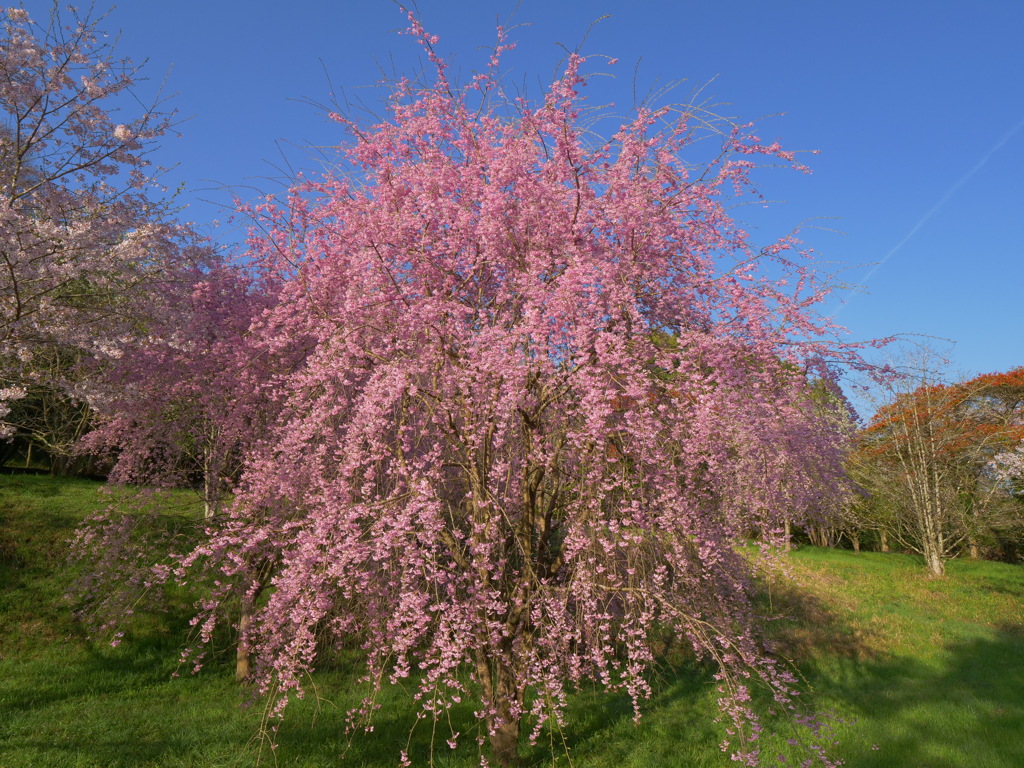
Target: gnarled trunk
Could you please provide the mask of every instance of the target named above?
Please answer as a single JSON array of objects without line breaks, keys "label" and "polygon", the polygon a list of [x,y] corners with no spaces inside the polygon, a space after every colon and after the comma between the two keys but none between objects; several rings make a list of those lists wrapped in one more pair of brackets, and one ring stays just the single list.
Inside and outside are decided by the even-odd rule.
[{"label": "gnarled trunk", "polygon": [[489,658],[487,648],[479,648],[476,653],[476,665],[485,703],[490,705],[491,712],[486,718],[492,755],[496,763],[503,768],[514,768],[520,765],[519,744],[521,725],[521,710],[523,692],[517,682],[517,677],[506,655],[498,653],[497,658]]},{"label": "gnarled trunk", "polygon": [[251,645],[249,641],[249,630],[256,615],[256,604],[263,590],[269,565],[265,564],[259,569],[261,573],[259,580],[251,592],[247,592],[242,595],[236,649],[236,681],[245,682],[251,674]]},{"label": "gnarled trunk", "polygon": [[520,730],[520,720],[517,716],[515,719],[495,726],[490,736],[491,749],[496,763],[504,768],[513,768],[520,764],[518,749]]}]

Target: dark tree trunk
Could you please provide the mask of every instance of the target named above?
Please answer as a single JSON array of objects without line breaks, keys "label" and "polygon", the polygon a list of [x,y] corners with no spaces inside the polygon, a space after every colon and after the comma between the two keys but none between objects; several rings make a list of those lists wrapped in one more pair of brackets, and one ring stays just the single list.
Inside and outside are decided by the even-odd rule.
[{"label": "dark tree trunk", "polygon": [[519,744],[521,725],[521,716],[518,711],[518,707],[522,702],[522,693],[516,684],[516,677],[506,657],[500,656],[496,659],[488,658],[487,649],[478,649],[476,665],[485,700],[493,709],[493,713],[487,717],[490,746],[495,763],[502,768],[516,768],[520,765]]},{"label": "dark tree trunk", "polygon": [[515,720],[498,725],[490,736],[490,742],[493,756],[497,764],[503,768],[514,768],[520,765],[518,747],[520,732],[520,721],[517,717]]}]

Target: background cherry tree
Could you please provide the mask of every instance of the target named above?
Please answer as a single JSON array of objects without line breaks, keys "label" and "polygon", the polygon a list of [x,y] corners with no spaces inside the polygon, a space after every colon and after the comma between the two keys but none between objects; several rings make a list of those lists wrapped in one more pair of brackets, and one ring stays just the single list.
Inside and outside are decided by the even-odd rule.
[{"label": "background cherry tree", "polygon": [[262,434],[261,426],[274,412],[264,393],[270,372],[269,357],[253,347],[249,328],[273,299],[250,271],[224,264],[201,275],[188,294],[181,296],[168,322],[151,322],[146,335],[122,343],[116,360],[106,360],[91,399],[98,425],[83,441],[92,452],[110,452],[114,464],[109,479],[114,483],[169,487],[200,486],[206,518],[214,517],[237,479],[248,445]]},{"label": "background cherry tree", "polygon": [[[560,719],[569,692],[587,679],[630,694],[639,718],[658,641],[674,632],[700,657],[716,661],[732,751],[745,765],[759,763],[751,687],[768,687],[776,705],[797,711],[794,681],[762,649],[755,635],[749,555],[737,547],[757,531],[769,543],[780,543],[786,519],[802,524],[829,508],[830,494],[842,488],[845,435],[813,405],[812,380],[834,376],[830,363],[858,358],[812,310],[827,291],[815,281],[813,260],[790,237],[757,249],[727,214],[728,203],[749,191],[749,175],[759,157],[800,168],[792,154],[697,109],[640,109],[606,140],[597,140],[582,125],[586,59],[574,54],[539,106],[504,96],[497,70],[502,44],[486,72],[458,89],[415,19],[411,25],[437,75],[433,83],[397,82],[386,119],[369,126],[336,116],[349,135],[339,173],[297,185],[285,201],[264,209],[272,224],[253,244],[252,260],[286,265],[288,274],[275,303],[250,330],[267,350],[292,355],[269,387],[281,413],[246,457],[244,475],[224,521],[181,564],[219,567],[223,585],[204,605],[200,628],[208,639],[240,588],[256,606],[240,641],[254,652],[257,684],[284,706],[332,644],[361,644],[370,688],[412,677],[424,717],[438,723],[455,701],[474,696],[494,761],[515,765],[523,725],[534,738],[547,721]],[[710,129],[722,150],[709,164],[687,164],[694,140]],[[350,722],[367,726],[377,706],[372,693]],[[827,763],[821,740],[811,742],[812,756]]]},{"label": "background cherry tree", "polygon": [[[296,363],[267,350],[249,330],[273,302],[273,281],[250,264],[245,270],[226,264],[205,272],[189,294],[181,297],[169,322],[151,323],[146,334],[121,343],[117,358],[103,360],[89,382],[89,399],[93,416],[92,430],[82,441],[82,449],[110,464],[109,478],[120,513],[112,509],[88,520],[78,528],[74,550],[77,559],[91,564],[72,591],[81,617],[98,634],[121,636],[124,624],[138,606],[158,605],[184,541],[203,540],[219,523],[220,513],[240,477],[242,463],[277,411],[270,387],[277,372]],[[204,513],[198,521],[184,514],[179,501],[166,489],[195,487],[203,503]],[[249,677],[249,655],[241,645],[237,655],[238,679]],[[239,624],[251,613],[250,601],[241,604]]]},{"label": "background cherry tree", "polygon": [[[187,293],[213,255],[212,249],[187,226],[175,221],[171,204],[154,183],[156,172],[146,158],[154,143],[172,127],[172,114],[162,109],[159,97],[147,107],[139,98],[140,66],[118,56],[97,26],[102,18],[54,5],[47,19],[33,19],[24,8],[0,9],[3,16],[0,46],[0,169],[0,434],[11,433],[15,425],[2,421],[11,403],[30,393],[45,406],[71,412],[73,425],[88,421],[79,367],[83,360],[117,357],[124,342],[142,332],[150,321],[173,314],[179,289]],[[82,430],[58,437],[49,449],[68,451]]]}]

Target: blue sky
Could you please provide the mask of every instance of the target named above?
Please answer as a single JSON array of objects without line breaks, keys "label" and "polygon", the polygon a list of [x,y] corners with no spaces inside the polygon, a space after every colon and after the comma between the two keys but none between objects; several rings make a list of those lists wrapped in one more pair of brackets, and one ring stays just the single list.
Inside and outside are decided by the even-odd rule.
[{"label": "blue sky", "polygon": [[[597,18],[581,52],[619,58],[612,77],[596,79],[589,94],[594,103],[614,102],[620,114],[633,102],[634,80],[640,93],[672,80],[687,80],[667,100],[683,100],[698,86],[729,114],[761,121],[759,135],[791,149],[821,151],[805,158],[815,171],[810,177],[778,170],[758,178],[767,197],[782,202],[765,213],[749,209],[756,239],[766,242],[799,226],[803,241],[864,289],[828,306],[857,339],[912,333],[954,340],[952,363],[969,374],[1024,366],[1024,27],[1024,3],[887,0],[771,2],[569,0],[482,0],[419,0],[424,25],[441,38],[437,49],[467,75],[484,61],[498,19],[522,25],[511,34],[519,48],[506,60],[512,75],[538,94],[563,54],[559,43],[575,49]],[[126,0],[108,16],[107,29],[120,32],[119,51],[136,59],[149,58],[150,90],[171,67],[167,88],[182,116],[190,118],[159,152],[159,162],[178,164],[167,181],[186,185],[187,216],[201,224],[224,216],[232,187],[245,198],[258,189],[271,192],[284,155],[294,168],[315,166],[304,145],[329,145],[340,140],[339,130],[308,102],[328,102],[331,88],[371,105],[379,104],[381,72],[415,73],[418,51],[412,39],[397,34],[405,19],[390,0],[268,2],[264,0]],[[44,17],[49,2],[30,0],[25,7],[35,16]]]}]

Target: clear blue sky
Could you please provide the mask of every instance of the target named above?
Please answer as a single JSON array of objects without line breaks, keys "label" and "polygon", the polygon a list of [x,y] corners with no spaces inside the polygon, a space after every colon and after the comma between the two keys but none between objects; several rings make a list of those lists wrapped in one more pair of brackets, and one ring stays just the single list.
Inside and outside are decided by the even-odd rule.
[{"label": "clear blue sky", "polygon": [[[513,0],[419,0],[419,12],[427,28],[442,38],[437,48],[467,74],[483,62],[498,18],[522,24],[512,35],[519,45],[506,64],[538,94],[562,55],[558,42],[576,48],[595,19],[608,14],[591,32],[582,52],[620,58],[613,77],[596,80],[590,94],[595,103],[614,102],[623,113],[632,104],[635,64],[639,91],[685,77],[677,101],[700,85],[731,114],[752,119],[784,112],[763,121],[758,134],[793,149],[819,149],[810,177],[780,171],[759,177],[768,198],[785,201],[765,214],[751,209],[757,238],[766,242],[800,225],[803,240],[867,290],[830,305],[855,338],[917,333],[956,340],[952,361],[967,373],[1003,370],[1024,364],[1024,2],[859,0],[855,2],[734,0],[728,4],[703,0],[523,0],[517,11]],[[172,65],[167,84],[183,117],[182,138],[168,139],[158,159],[179,164],[169,180],[187,185],[188,217],[202,224],[220,216],[231,195],[216,187],[271,189],[281,143],[294,167],[314,167],[301,146],[337,142],[339,131],[307,102],[327,102],[332,88],[374,106],[381,95],[371,87],[385,71],[415,72],[418,50],[411,38],[395,34],[405,20],[390,0],[293,0],[290,5],[262,0],[123,0],[105,26],[121,33],[119,51],[136,59],[149,58],[149,75],[157,82]],[[49,3],[30,0],[25,7],[42,17]]]}]

